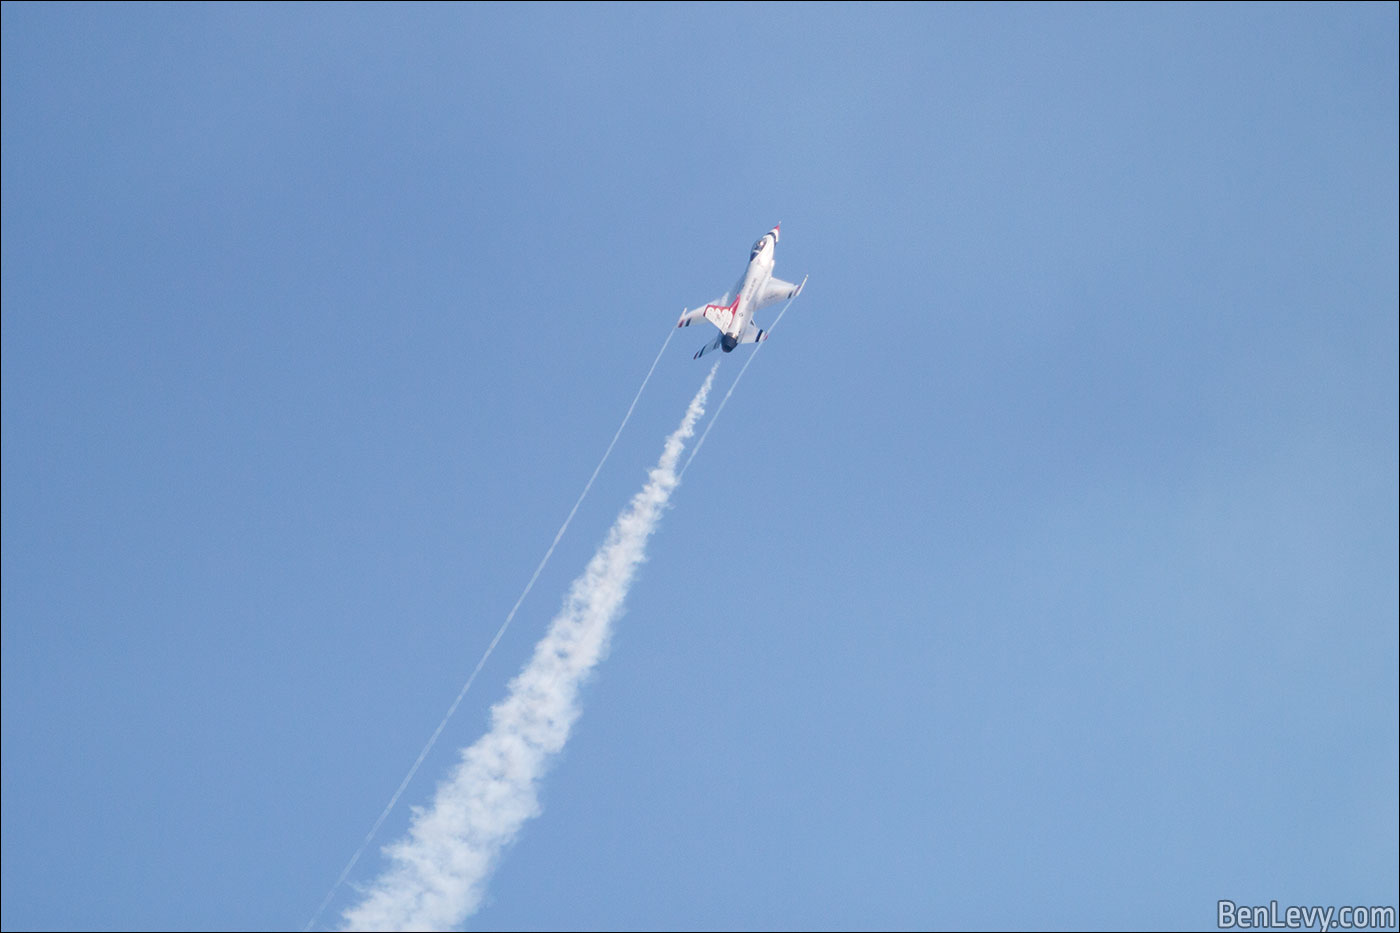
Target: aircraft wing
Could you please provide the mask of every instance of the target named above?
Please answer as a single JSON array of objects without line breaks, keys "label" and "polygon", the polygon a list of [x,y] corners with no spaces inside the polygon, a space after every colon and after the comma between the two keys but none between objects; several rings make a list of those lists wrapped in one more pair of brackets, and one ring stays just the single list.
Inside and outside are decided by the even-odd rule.
[{"label": "aircraft wing", "polygon": [[684,312],[677,323],[677,327],[687,327],[699,320],[704,319],[709,321],[721,330],[727,330],[733,320],[733,316],[738,310],[738,299],[736,298],[731,304],[727,305],[712,303],[696,309]]},{"label": "aircraft wing", "polygon": [[795,284],[775,278],[770,278],[764,291],[756,303],[755,310],[760,310],[782,301],[789,300],[797,297],[805,284],[806,278],[801,284]]},{"label": "aircraft wing", "polygon": [[737,299],[735,305],[727,307],[715,305],[707,305],[703,310],[703,316],[722,331],[727,330],[733,321],[733,317],[737,306]]},{"label": "aircraft wing", "polygon": [[687,327],[696,322],[701,320],[705,320],[705,306],[691,310],[684,311],[678,320],[676,327],[679,328]]}]

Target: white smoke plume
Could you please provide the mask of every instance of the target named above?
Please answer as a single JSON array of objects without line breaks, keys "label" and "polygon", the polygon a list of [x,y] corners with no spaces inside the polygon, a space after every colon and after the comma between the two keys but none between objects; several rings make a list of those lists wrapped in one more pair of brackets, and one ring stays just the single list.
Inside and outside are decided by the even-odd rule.
[{"label": "white smoke plume", "polygon": [[371,886],[360,903],[344,912],[345,930],[453,929],[480,906],[486,882],[503,847],[513,839],[524,822],[540,812],[536,787],[552,760],[563,747],[580,712],[578,696],[581,685],[607,651],[612,624],[619,615],[648,542],[677,483],[676,464],[704,409],[719,363],[715,364],[689,405],[680,426],[666,439],[662,454],[644,486],[612,526],[605,541],[571,589],[561,609],[525,667],[511,683],[507,697],[493,708],[490,731],[462,753],[457,769],[439,787],[429,809],[415,809],[408,835],[384,849],[392,864]]}]

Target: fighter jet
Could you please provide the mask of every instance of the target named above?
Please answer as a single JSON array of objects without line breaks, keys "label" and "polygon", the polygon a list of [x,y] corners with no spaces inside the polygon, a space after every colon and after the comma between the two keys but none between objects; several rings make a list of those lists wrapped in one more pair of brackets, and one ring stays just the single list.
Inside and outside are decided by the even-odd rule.
[{"label": "fighter jet", "polygon": [[775,250],[780,232],[780,223],[766,233],[753,245],[746,270],[733,291],[721,300],[733,299],[729,304],[710,304],[683,312],[676,327],[687,327],[700,320],[707,320],[720,330],[720,336],[696,352],[693,358],[697,359],[718,348],[729,354],[738,344],[762,342],[768,334],[753,321],[754,312],[782,301],[793,299],[799,295],[806,281],[796,285],[773,277],[772,272],[775,261]]}]

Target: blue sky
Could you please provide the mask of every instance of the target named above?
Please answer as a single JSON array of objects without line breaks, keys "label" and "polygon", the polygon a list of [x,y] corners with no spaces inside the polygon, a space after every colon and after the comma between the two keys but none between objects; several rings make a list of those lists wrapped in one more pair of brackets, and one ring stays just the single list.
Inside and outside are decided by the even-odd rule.
[{"label": "blue sky", "polygon": [[[811,280],[739,387],[666,514],[571,742],[544,785],[544,810],[506,854],[474,925],[487,928],[1213,928],[1217,899],[1287,905],[1398,902],[1397,369],[1397,6],[79,6],[3,5],[3,922],[4,928],[300,929],[378,814],[524,585],[604,448],[677,313],[730,287],[754,238],[781,220],[777,275]],[[528,601],[404,800],[421,806],[502,693],[703,379],[694,328],[673,340],[619,445]],[[402,805],[380,835],[388,843],[408,825]]]}]

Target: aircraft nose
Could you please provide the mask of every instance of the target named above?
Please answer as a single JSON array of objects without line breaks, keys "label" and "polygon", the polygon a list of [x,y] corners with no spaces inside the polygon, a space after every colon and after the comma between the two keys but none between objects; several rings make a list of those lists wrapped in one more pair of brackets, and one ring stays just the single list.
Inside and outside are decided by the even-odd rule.
[{"label": "aircraft nose", "polygon": [[780,222],[770,231],[773,234],[775,243],[779,240],[780,234],[780,226],[781,226]]}]

